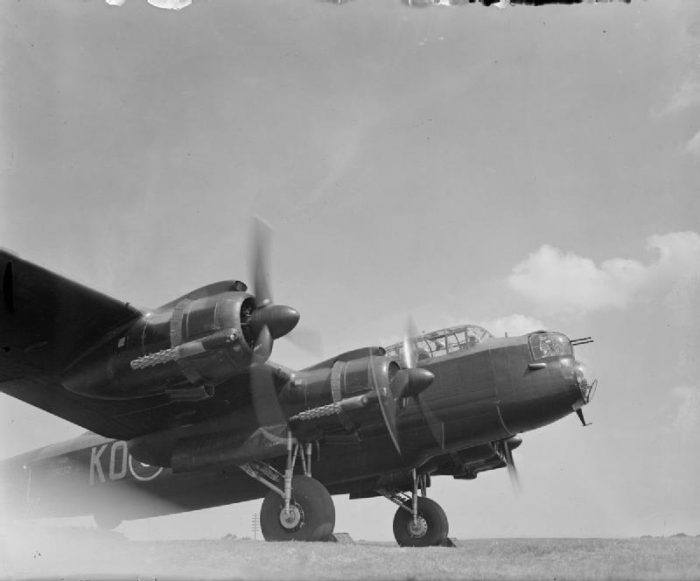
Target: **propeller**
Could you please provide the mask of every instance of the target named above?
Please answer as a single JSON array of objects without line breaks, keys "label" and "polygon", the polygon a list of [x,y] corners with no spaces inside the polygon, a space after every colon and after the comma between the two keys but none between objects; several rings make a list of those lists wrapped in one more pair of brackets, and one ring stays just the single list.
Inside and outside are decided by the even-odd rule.
[{"label": "propeller", "polygon": [[415,322],[410,315],[407,321],[403,339],[402,361],[404,368],[409,369],[415,368],[417,363],[416,343],[415,339],[419,334]]},{"label": "propeller", "polygon": [[[249,377],[251,398],[258,425],[262,428],[278,433],[284,433],[288,427],[288,422],[278,398],[277,387],[277,374],[275,369],[268,365],[254,364],[250,369]],[[282,377],[282,382],[287,378]]]},{"label": "propeller", "polygon": [[416,338],[420,335],[412,317],[409,316],[403,340],[403,365],[405,369],[400,371],[394,381],[397,381],[402,373],[408,373],[410,377],[407,388],[398,392],[400,398],[413,397],[419,407],[436,442],[444,449],[444,424],[435,415],[421,396],[422,392],[431,385],[435,375],[427,369],[417,367],[417,347]]},{"label": "propeller", "polygon": [[253,284],[253,293],[255,297],[255,307],[247,322],[252,332],[254,339],[253,353],[254,361],[258,363],[265,362],[270,356],[274,340],[288,334],[298,323],[300,316],[298,311],[288,306],[274,304],[269,279],[269,261],[272,233],[270,226],[257,217],[253,222],[253,233],[250,264]]},{"label": "propeller", "polygon": [[303,322],[300,326],[296,327],[292,332],[285,336],[285,339],[297,347],[305,351],[316,358],[321,358],[323,354],[323,346],[321,334],[315,329],[303,326]]},{"label": "propeller", "polygon": [[434,374],[428,369],[417,367],[417,357],[415,343],[415,338],[418,334],[413,321],[409,318],[403,344],[402,369],[396,372],[392,378],[389,386],[380,386],[374,377],[381,411],[391,438],[396,449],[401,455],[401,448],[398,435],[397,417],[407,398],[411,397],[416,401],[436,441],[444,449],[444,426],[426,404],[420,394],[431,385],[435,378]]},{"label": "propeller", "polygon": [[507,442],[504,445],[504,455],[507,469],[510,480],[513,487],[516,492],[521,492],[521,485],[517,468],[515,464],[511,449]]},{"label": "propeller", "polygon": [[269,267],[272,242],[272,228],[260,218],[254,217],[252,227],[252,240],[249,264],[251,271],[252,290],[255,297],[255,308],[247,322],[255,338],[253,353],[256,362],[264,362],[269,358],[274,340],[283,336],[296,346],[316,356],[320,356],[322,352],[321,336],[316,330],[296,327],[300,317],[299,312],[291,307],[274,304],[269,276]]},{"label": "propeller", "polygon": [[320,335],[315,331],[304,329],[295,337],[291,332],[296,326],[300,317],[299,313],[291,307],[274,303],[269,274],[270,257],[272,244],[272,228],[259,217],[253,218],[249,268],[251,272],[252,292],[255,298],[255,305],[246,322],[253,338],[253,364],[250,369],[249,378],[252,402],[259,426],[277,433],[284,433],[288,428],[288,421],[279,401],[277,392],[279,384],[290,380],[291,372],[281,366],[273,365],[263,365],[270,357],[274,341],[281,337],[292,339],[296,345],[312,352],[321,352]]},{"label": "propeller", "polygon": [[516,435],[500,442],[500,453],[501,459],[505,462],[511,484],[516,493],[520,493],[522,489],[518,471],[514,461],[512,450],[517,447],[522,443],[522,439]]}]

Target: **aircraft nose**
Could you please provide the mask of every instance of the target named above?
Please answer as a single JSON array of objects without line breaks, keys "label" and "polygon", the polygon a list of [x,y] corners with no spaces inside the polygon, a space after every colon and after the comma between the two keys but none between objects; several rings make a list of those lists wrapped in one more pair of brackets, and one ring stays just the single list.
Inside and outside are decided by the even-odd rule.
[{"label": "aircraft nose", "polygon": [[595,392],[597,386],[598,380],[594,378],[591,368],[586,364],[576,361],[574,367],[574,372],[576,383],[581,393],[582,400],[584,405],[588,403],[592,398]]}]

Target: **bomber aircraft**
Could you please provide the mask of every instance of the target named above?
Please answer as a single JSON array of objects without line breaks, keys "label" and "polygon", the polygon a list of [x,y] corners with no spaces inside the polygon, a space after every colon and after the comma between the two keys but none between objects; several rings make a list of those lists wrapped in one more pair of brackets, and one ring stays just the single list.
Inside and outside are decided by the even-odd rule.
[{"label": "bomber aircraft", "polygon": [[[335,513],[332,495],[345,494],[353,500],[381,495],[398,505],[392,528],[397,542],[404,547],[448,544],[448,520],[441,506],[426,495],[433,478],[441,475],[473,480],[482,471],[504,468],[517,479],[512,452],[521,442],[520,435],[576,412],[585,426],[582,409],[597,387],[588,369],[574,358],[574,347],[591,339],[570,340],[561,333],[540,331],[517,337],[496,338],[480,326],[464,325],[420,335],[409,327],[402,342],[387,347],[371,346],[343,353],[302,370],[292,370],[269,360],[274,341],[290,333],[300,319],[296,309],[273,303],[267,272],[270,229],[256,222],[252,247],[252,291],[241,281],[229,280],[203,286],[154,310],[139,309],[88,288],[5,251],[0,251],[0,391],[90,430],[79,437],[2,461],[0,469],[6,504],[20,517],[56,517],[92,515],[99,527],[112,528],[124,521],[263,498],[259,525],[266,541],[333,541]],[[141,490],[146,502],[121,499],[124,490]]]}]

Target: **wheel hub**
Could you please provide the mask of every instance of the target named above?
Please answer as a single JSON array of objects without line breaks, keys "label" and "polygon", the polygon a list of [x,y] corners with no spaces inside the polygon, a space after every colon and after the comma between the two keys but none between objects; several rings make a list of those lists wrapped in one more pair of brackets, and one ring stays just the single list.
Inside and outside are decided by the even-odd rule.
[{"label": "wheel hub", "polygon": [[426,520],[421,516],[417,516],[417,518],[410,521],[408,527],[409,532],[412,537],[417,538],[423,537],[428,531],[428,526]]},{"label": "wheel hub", "polygon": [[290,505],[289,510],[282,508],[279,519],[281,526],[287,530],[293,530],[297,528],[302,524],[303,514],[298,506],[294,505]]}]

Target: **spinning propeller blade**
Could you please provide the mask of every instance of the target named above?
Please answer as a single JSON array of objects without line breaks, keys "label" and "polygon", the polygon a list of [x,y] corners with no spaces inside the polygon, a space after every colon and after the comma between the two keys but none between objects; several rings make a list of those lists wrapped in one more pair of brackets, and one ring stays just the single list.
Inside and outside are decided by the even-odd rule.
[{"label": "spinning propeller blade", "polygon": [[261,364],[251,366],[250,373],[250,389],[252,402],[258,425],[263,428],[288,427],[288,421],[280,404],[278,397],[274,370],[268,366]]},{"label": "spinning propeller blade", "polygon": [[269,259],[271,246],[272,232],[271,226],[256,216],[253,220],[253,228],[252,243],[250,265],[252,269],[252,278],[257,307],[261,308],[272,302],[272,296],[269,281]]},{"label": "spinning propeller blade", "polygon": [[273,344],[273,338],[268,326],[263,326],[261,330],[257,334],[255,345],[253,351],[255,362],[265,362],[270,356]]},{"label": "spinning propeller blade", "polygon": [[512,450],[507,440],[502,442],[503,451],[503,455],[506,465],[509,477],[514,490],[517,493],[521,492],[521,485],[517,468],[514,462]]},{"label": "spinning propeller blade", "polygon": [[[260,427],[288,427],[288,422],[278,398],[277,385],[279,379],[288,380],[285,371],[264,364],[270,357],[275,340],[284,336],[291,338],[290,332],[296,327],[300,317],[298,311],[288,306],[275,304],[273,300],[272,286],[270,282],[270,254],[272,246],[272,228],[257,216],[253,221],[249,265],[253,288],[252,293],[255,298],[255,306],[246,322],[254,338],[253,355],[253,364],[250,370],[250,386],[252,402]],[[295,343],[303,348],[320,351],[320,335],[312,331],[307,331],[296,338]]]},{"label": "spinning propeller blade", "polygon": [[383,418],[393,444],[399,454],[401,454],[401,450],[398,438],[397,419],[397,399],[394,394],[393,384],[385,385],[380,385],[375,372],[374,357],[374,352],[370,349],[368,350],[370,362],[369,369],[372,376],[372,381]]},{"label": "spinning propeller blade", "polygon": [[410,396],[415,399],[436,442],[444,449],[444,424],[437,417],[421,397],[421,393],[431,385],[435,375],[427,369],[417,367],[417,347],[416,338],[420,335],[412,317],[408,317],[403,340],[403,364],[406,369],[401,371],[409,371],[412,375],[412,382],[415,386],[410,386],[408,392],[400,392],[402,397]]},{"label": "spinning propeller blade", "polygon": [[274,340],[288,334],[297,324],[299,320],[299,313],[294,309],[287,306],[274,304],[269,279],[269,256],[271,245],[272,230],[269,225],[257,218],[253,221],[253,232],[250,265],[253,284],[253,293],[255,297],[255,308],[247,322],[254,335],[254,360],[259,363],[266,361],[271,353]]},{"label": "spinning propeller blade", "polygon": [[377,386],[377,393],[383,417],[393,443],[397,451],[401,454],[401,448],[399,441],[397,423],[397,416],[400,411],[402,402],[410,397],[415,400],[436,442],[444,449],[444,425],[435,415],[420,395],[432,384],[435,378],[434,374],[428,369],[417,367],[417,359],[416,338],[418,334],[414,321],[409,317],[403,340],[402,367],[393,377],[389,386]]},{"label": "spinning propeller blade", "polygon": [[302,326],[294,329],[295,330],[285,337],[288,340],[297,347],[301,348],[308,353],[319,358],[323,356],[323,346],[321,334],[314,329],[304,327],[302,322]]},{"label": "spinning propeller blade", "polygon": [[419,395],[416,399],[421,410],[427,422],[429,428],[435,440],[440,445],[440,449],[444,449],[444,423],[438,419],[422,398]]},{"label": "spinning propeller blade", "polygon": [[415,339],[419,334],[413,318],[409,316],[406,326],[403,338],[403,361],[402,361],[404,368],[409,369],[415,368],[417,364],[417,356]]},{"label": "spinning propeller blade", "polygon": [[272,230],[269,225],[258,218],[253,219],[249,265],[255,300],[255,307],[246,322],[254,338],[253,357],[253,364],[250,369],[250,387],[252,403],[260,427],[287,426],[287,421],[278,399],[274,370],[263,364],[270,358],[275,338],[279,338],[289,333],[296,325],[299,319],[299,313],[291,307],[274,304],[269,276],[269,270]]},{"label": "spinning propeller blade", "polygon": [[[312,329],[296,329],[300,316],[298,311],[288,306],[274,304],[273,299],[272,286],[270,282],[270,256],[272,244],[272,228],[258,217],[253,219],[250,259],[251,277],[256,306],[248,322],[255,338],[256,362],[263,362],[270,356],[273,340],[284,336],[297,346],[315,355],[321,356],[322,346],[320,333]],[[262,332],[266,327],[271,338]]]},{"label": "spinning propeller blade", "polygon": [[[401,448],[399,443],[397,421],[397,401],[394,396],[392,386],[377,386],[378,391],[380,408],[393,444],[399,454],[401,454]],[[372,373],[374,373],[374,369],[372,366]]]}]

